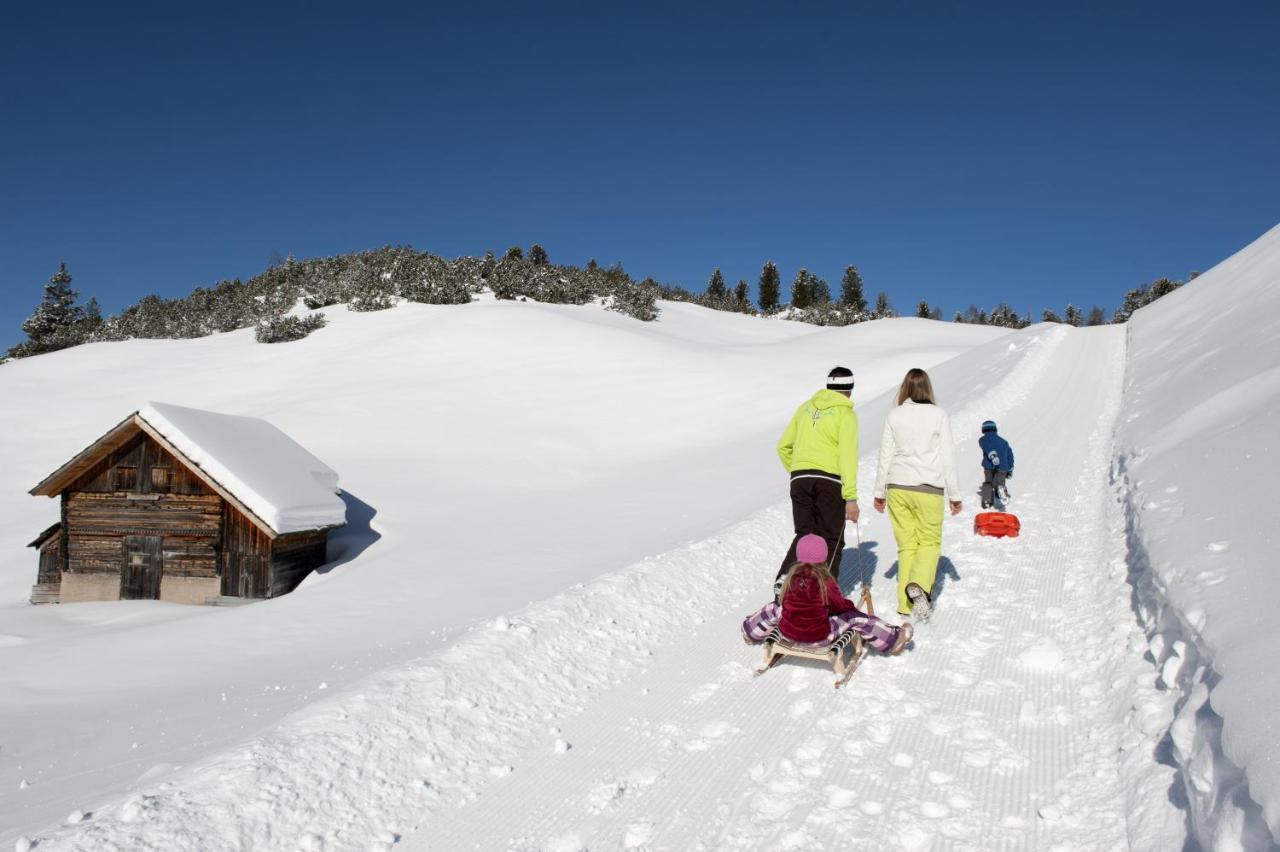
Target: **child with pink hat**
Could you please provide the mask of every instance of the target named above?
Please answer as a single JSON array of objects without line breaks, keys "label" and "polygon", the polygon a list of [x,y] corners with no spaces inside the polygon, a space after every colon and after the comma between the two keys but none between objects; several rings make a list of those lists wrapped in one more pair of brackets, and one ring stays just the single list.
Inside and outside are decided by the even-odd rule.
[{"label": "child with pink hat", "polygon": [[796,544],[796,561],[788,570],[783,578],[778,602],[770,602],[742,622],[744,640],[752,644],[761,644],[775,627],[787,639],[793,642],[812,644],[829,643],[850,628],[863,638],[872,649],[892,654],[900,653],[912,638],[913,630],[910,623],[894,626],[873,615],[865,614],[843,596],[828,567],[828,543],[819,535],[809,534],[801,537]]}]

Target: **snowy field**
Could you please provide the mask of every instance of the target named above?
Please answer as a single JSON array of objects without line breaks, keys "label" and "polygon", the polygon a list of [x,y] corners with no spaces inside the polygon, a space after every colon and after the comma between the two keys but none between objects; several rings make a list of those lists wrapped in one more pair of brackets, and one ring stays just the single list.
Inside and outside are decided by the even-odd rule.
[{"label": "snowy field", "polygon": [[[1268,414],[1277,411],[1280,343],[1273,317],[1280,266],[1280,228],[1123,326],[1078,329],[1043,324],[1018,332],[905,319],[828,330],[667,304],[660,323],[644,324],[594,308],[486,302],[460,307],[409,306],[367,316],[330,309],[331,325],[301,342],[266,347],[243,331],[195,341],[140,341],[84,347],[0,367],[0,511],[0,842],[51,849],[1058,849],[1269,849],[1280,832],[1280,733],[1275,728],[1279,664],[1253,646],[1270,639],[1266,606],[1276,589],[1263,493],[1280,475]],[[330,547],[335,564],[283,599],[226,610],[139,601],[27,607],[36,554],[23,546],[57,516],[55,504],[25,491],[123,416],[153,400],[267,418],[340,473],[352,524]],[[875,450],[890,391],[909,366],[927,366],[953,422],[965,491],[977,491],[979,423],[994,417],[1020,460],[1011,488],[1024,536],[999,542],[971,535],[976,499],[946,524],[937,613],[903,657],[868,657],[847,690],[835,691],[821,666],[787,663],[753,680],[759,650],[742,645],[737,623],[764,600],[790,533],[784,479],[772,446],[787,417],[835,362],[856,370],[864,519],[848,545],[842,583],[870,582],[879,611],[891,613],[895,553],[887,519],[868,508]]]}]

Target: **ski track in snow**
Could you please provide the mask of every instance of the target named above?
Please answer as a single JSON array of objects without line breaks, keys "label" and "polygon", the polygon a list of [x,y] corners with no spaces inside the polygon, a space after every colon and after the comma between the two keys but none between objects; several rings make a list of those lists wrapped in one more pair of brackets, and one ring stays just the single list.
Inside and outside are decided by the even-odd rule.
[{"label": "ski track in snow", "polygon": [[[1018,540],[984,540],[971,534],[976,495],[945,525],[938,611],[902,657],[868,656],[847,688],[833,691],[827,666],[787,661],[757,679],[750,675],[762,652],[740,642],[738,622],[767,598],[776,561],[790,533],[787,507],[760,512],[711,539],[642,563],[478,628],[439,656],[372,678],[355,691],[313,706],[260,740],[218,755],[171,779],[94,810],[85,821],[39,837],[41,849],[332,849],[485,850],[898,848],[967,850],[1177,848],[1184,817],[1163,799],[1173,775],[1137,747],[1162,731],[1142,729],[1145,716],[1159,717],[1152,667],[1140,658],[1146,642],[1133,614],[1108,472],[1123,375],[1124,330],[1046,330],[999,387],[951,415],[957,424],[993,416],[1017,449],[1020,465],[1010,485],[1024,533]],[[866,500],[861,553],[880,613],[894,620],[893,535]],[[961,471],[978,468],[975,434],[958,441]],[[850,551],[843,562],[845,586],[858,577],[859,557]],[[859,483],[870,491],[875,454],[865,453]]]}]

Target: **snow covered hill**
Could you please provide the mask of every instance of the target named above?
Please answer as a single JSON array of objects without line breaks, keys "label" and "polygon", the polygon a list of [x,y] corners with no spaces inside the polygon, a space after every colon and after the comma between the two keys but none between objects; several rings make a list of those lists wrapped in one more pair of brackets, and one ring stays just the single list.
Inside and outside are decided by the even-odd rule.
[{"label": "snow covered hill", "polygon": [[1246,836],[1246,848],[1262,848],[1267,834],[1280,839],[1280,668],[1275,651],[1280,645],[1280,622],[1275,613],[1280,587],[1276,558],[1280,548],[1273,498],[1280,474],[1280,231],[1279,226],[1190,284],[1139,312],[1129,326],[1130,354],[1125,413],[1118,436],[1118,467],[1126,483],[1132,561],[1142,580],[1138,601],[1153,655],[1171,692],[1171,755],[1183,768],[1200,840],[1205,848],[1215,848],[1215,837]]},{"label": "snow covered hill", "polygon": [[[662,321],[648,326],[595,309],[503,303],[333,315],[331,326],[294,345],[255,347],[243,331],[202,340],[89,346],[0,368],[0,439],[5,482],[0,558],[0,842],[23,835],[50,849],[959,849],[1273,849],[1277,832],[1275,693],[1280,668],[1264,652],[1275,584],[1263,496],[1278,472],[1269,420],[1280,396],[1274,302],[1280,267],[1280,228],[1125,325],[1083,330],[1042,324],[1016,333],[906,319],[828,330],[665,304]],[[354,524],[334,544],[335,566],[284,598],[227,611],[138,601],[34,608],[21,604],[36,567],[24,545],[54,514],[24,490],[147,398],[270,419],[340,473]],[[993,417],[1018,451],[1013,503],[1025,526],[1016,541],[973,537],[973,505],[946,523],[937,615],[902,658],[869,657],[848,690],[834,691],[822,667],[787,663],[753,680],[759,650],[742,646],[737,622],[763,600],[790,533],[783,478],[771,447],[786,416],[836,362],[856,370],[864,503],[889,391],[909,366],[926,366],[952,416],[965,489],[978,487],[978,424]],[[886,518],[867,510],[846,547],[844,585],[868,582],[882,611],[891,610],[895,552]]]},{"label": "snow covered hill", "polygon": [[[0,514],[0,819],[0,839],[59,820],[76,807],[267,730],[280,718],[362,676],[437,651],[480,618],[496,616],[714,532],[777,499],[786,485],[772,449],[782,422],[836,362],[856,369],[859,402],[888,389],[912,365],[930,366],[1000,335],[1000,330],[902,319],[837,330],[728,314],[680,304],[666,304],[660,322],[642,323],[598,308],[487,301],[469,306],[435,307],[408,304],[372,315],[329,309],[330,327],[302,341],[274,346],[255,344],[249,330],[195,340],[93,344],[0,367]],[[338,565],[281,599],[232,610],[135,601],[32,608],[25,603],[35,576],[35,553],[24,546],[57,517],[57,504],[25,491],[113,424],[151,400],[266,418],[339,471],[352,524],[330,546]]]}]

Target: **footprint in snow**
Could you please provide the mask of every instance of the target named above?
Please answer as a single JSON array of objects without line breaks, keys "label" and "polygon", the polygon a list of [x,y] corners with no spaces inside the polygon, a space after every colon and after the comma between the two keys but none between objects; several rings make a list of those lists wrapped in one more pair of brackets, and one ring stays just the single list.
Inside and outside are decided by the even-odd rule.
[{"label": "footprint in snow", "polygon": [[950,815],[950,810],[945,804],[927,801],[920,804],[920,812],[922,816],[931,819],[943,819]]},{"label": "footprint in snow", "polygon": [[792,704],[789,709],[789,713],[793,718],[797,718],[813,711],[814,707],[813,701],[809,699],[803,699]]},{"label": "footprint in snow", "polygon": [[638,849],[646,846],[652,841],[654,830],[653,823],[646,820],[634,822],[628,825],[623,840],[623,849]]},{"label": "footprint in snow", "polygon": [[598,785],[588,794],[588,807],[590,811],[598,813],[619,804],[626,795],[628,789],[625,782],[616,780]]},{"label": "footprint in snow", "polygon": [[858,795],[857,791],[842,788],[832,787],[827,788],[827,807],[838,810],[850,808],[858,804]]},{"label": "footprint in snow", "polygon": [[691,693],[689,699],[689,703],[701,703],[706,701],[721,688],[721,684],[717,682],[708,682],[700,686]]}]

